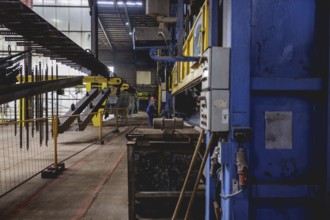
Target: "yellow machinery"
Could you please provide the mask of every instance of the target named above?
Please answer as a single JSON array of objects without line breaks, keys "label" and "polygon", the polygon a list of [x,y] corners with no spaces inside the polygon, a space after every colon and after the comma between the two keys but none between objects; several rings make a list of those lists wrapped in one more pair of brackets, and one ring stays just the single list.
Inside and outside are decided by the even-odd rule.
[{"label": "yellow machinery", "polygon": [[[111,87],[112,91],[112,94],[116,94],[118,88],[122,91],[125,91],[129,89],[130,85],[126,83],[123,83],[123,80],[119,77],[115,77],[107,78],[100,76],[87,76],[83,78],[83,80],[84,86],[88,92],[93,88],[98,88],[99,90]],[[20,120],[25,120],[25,112],[24,108],[25,104],[25,99],[23,98],[20,104],[21,112]],[[99,115],[101,114],[95,114],[97,115],[93,118],[93,122],[94,126],[99,126],[100,122]],[[22,77],[18,76],[17,79],[19,83],[26,83],[25,81],[25,77]],[[59,76],[58,79],[72,78],[70,76]],[[32,82],[32,77],[28,76],[27,82]],[[40,76],[42,81],[46,80],[46,76]],[[103,111],[101,107],[98,111],[98,112]],[[106,103],[106,100],[103,104],[103,107]],[[51,77],[49,77],[48,80],[51,80]]]},{"label": "yellow machinery", "polygon": [[[122,79],[118,77],[107,78],[99,76],[88,76],[90,77],[85,77],[83,81],[84,82],[86,87],[86,91],[90,91],[93,88],[98,88],[103,89],[107,88],[112,87],[112,91],[113,89],[116,93],[116,90],[120,87],[118,86],[122,86],[119,88],[122,90],[130,88],[128,87],[130,86],[126,83],[123,83]],[[100,117],[102,117],[102,114],[100,112],[104,111],[101,107],[98,111],[99,114],[97,114],[93,117],[92,121],[94,126],[100,126],[100,121],[101,121]],[[101,105],[105,106],[106,102],[105,100],[104,103]]]},{"label": "yellow machinery", "polygon": [[[200,12],[197,17],[191,30],[183,46],[183,56],[202,56],[203,52],[207,49],[208,45],[208,31],[207,29],[209,25],[209,8],[208,1],[205,1],[202,7]],[[174,95],[182,91],[186,88],[200,82],[202,74],[202,67],[199,62],[177,62],[174,67],[172,71],[172,83],[171,87],[172,95]]]}]

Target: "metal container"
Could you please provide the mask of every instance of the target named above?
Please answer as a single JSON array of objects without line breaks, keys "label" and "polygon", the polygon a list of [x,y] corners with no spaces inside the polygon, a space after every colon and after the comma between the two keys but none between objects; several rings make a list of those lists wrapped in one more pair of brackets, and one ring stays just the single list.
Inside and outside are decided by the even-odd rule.
[{"label": "metal container", "polygon": [[[198,131],[192,128],[177,129],[169,134],[159,129],[147,129],[135,128],[127,134],[128,159],[128,177],[129,199],[129,219],[156,219],[171,218],[181,190],[194,150],[199,135]],[[195,202],[196,207],[201,207],[193,211],[194,219],[204,219],[204,185],[202,184],[199,188]],[[196,178],[200,161],[198,160],[189,182],[179,217],[183,217],[187,207],[188,200]]]}]

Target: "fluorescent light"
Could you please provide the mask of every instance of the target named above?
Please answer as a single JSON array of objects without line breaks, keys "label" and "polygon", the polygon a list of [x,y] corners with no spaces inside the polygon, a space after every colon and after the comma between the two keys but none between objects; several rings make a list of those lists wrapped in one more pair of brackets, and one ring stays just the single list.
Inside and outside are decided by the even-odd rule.
[{"label": "fluorescent light", "polygon": [[98,1],[98,4],[107,5],[114,5],[114,2],[112,1]]},{"label": "fluorescent light", "polygon": [[132,32],[129,32],[129,35],[132,35]]},{"label": "fluorescent light", "polygon": [[127,4],[125,5],[130,6],[142,6],[142,2],[131,2],[129,1],[125,3]]},{"label": "fluorescent light", "polygon": [[[129,6],[141,6],[144,4],[141,2],[135,2],[130,1],[126,2],[126,5]],[[98,4],[103,5],[114,5],[115,3],[115,1],[98,1]],[[117,5],[119,6],[123,6],[125,3],[122,1],[117,1]]]},{"label": "fluorescent light", "polygon": [[52,19],[53,22],[57,23],[61,23],[62,21],[58,19]]},{"label": "fluorescent light", "polygon": [[129,22],[124,23],[128,26],[129,24]]}]

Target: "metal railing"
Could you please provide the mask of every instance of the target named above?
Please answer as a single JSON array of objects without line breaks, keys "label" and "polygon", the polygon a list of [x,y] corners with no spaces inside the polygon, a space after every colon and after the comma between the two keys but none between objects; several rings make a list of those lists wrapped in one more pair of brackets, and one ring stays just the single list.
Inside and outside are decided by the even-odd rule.
[{"label": "metal railing", "polygon": [[[74,117],[76,121],[62,133],[58,132],[60,118],[65,116],[54,116],[50,118],[43,118],[12,122],[4,122],[0,123],[0,198],[32,178],[50,168],[56,169],[59,164],[74,156],[88,148],[94,144],[103,144],[103,139],[105,135],[103,133],[103,110],[86,115],[73,115],[68,117]],[[127,124],[127,108],[116,108],[108,111],[112,114],[115,114],[117,129],[118,127],[118,119],[121,115],[126,117],[126,126]],[[87,126],[83,136],[79,129],[80,120],[87,117],[92,118],[94,126]]]}]

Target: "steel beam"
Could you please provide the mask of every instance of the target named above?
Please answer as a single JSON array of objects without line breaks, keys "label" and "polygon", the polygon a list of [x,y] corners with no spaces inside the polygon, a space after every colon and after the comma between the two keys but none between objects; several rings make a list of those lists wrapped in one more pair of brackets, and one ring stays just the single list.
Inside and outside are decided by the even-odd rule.
[{"label": "steel beam", "polygon": [[[2,104],[22,98],[31,96],[44,93],[58,90],[64,88],[66,88],[82,84],[83,77],[77,77],[73,78],[67,79],[54,80],[42,82],[27,83],[23,86],[19,85],[15,85],[6,87],[1,87],[2,93],[0,96],[0,104]],[[3,91],[7,89],[7,93]]]}]

